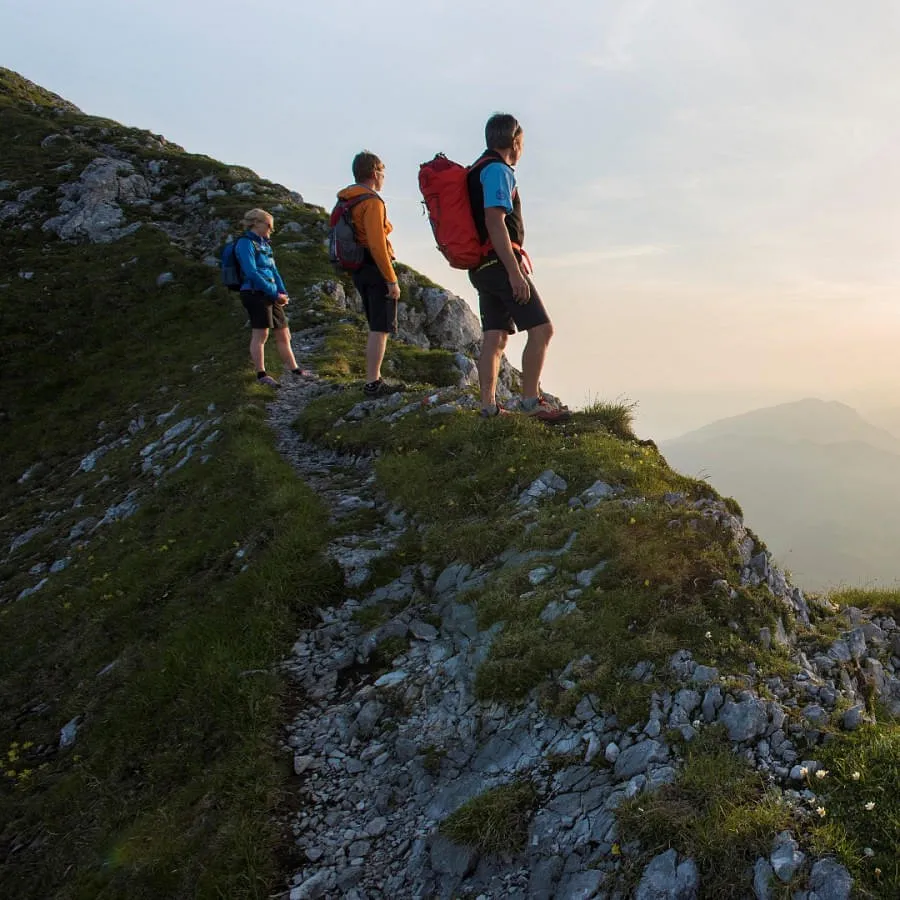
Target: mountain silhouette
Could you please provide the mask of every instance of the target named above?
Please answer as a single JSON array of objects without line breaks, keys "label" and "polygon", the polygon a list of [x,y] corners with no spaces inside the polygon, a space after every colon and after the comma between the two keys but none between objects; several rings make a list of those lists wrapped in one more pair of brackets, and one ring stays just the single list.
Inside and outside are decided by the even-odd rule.
[{"label": "mountain silhouette", "polygon": [[842,403],[809,398],[722,419],[660,445],[670,463],[682,471],[707,478],[716,489],[739,497],[750,525],[765,535],[771,550],[804,587],[818,589],[838,585],[895,584],[900,574],[900,439],[869,422],[854,409]]}]

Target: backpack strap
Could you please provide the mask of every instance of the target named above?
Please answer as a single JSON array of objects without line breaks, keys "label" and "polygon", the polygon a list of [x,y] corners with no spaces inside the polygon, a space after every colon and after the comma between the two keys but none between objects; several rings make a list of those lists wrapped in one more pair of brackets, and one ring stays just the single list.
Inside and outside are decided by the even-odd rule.
[{"label": "backpack strap", "polygon": [[241,239],[248,239],[246,233],[242,233],[232,241],[233,247],[232,251],[235,265],[240,276],[243,277],[243,276],[237,251],[238,244]]},{"label": "backpack strap", "polygon": [[346,210],[350,210],[360,203],[371,198],[375,198],[384,203],[383,199],[376,191],[367,191],[367,192],[350,199],[342,201],[346,206]]},{"label": "backpack strap", "polygon": [[[468,172],[479,172],[491,163],[501,163],[511,169],[512,167],[502,159],[493,156],[483,155],[468,167]],[[532,269],[530,258],[521,246],[517,242],[510,241],[513,250],[519,253],[526,261],[526,271],[529,275]],[[494,249],[493,245],[489,237],[482,245],[482,253],[483,257],[487,257]]]}]

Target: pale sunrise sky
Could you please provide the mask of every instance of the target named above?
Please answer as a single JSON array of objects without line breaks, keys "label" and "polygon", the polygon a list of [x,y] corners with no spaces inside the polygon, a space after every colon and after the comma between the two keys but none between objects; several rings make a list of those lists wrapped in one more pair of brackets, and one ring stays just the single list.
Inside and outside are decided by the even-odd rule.
[{"label": "pale sunrise sky", "polygon": [[[659,439],[753,407],[811,395],[865,406],[900,406],[900,41],[900,3],[887,0],[608,0],[448,2],[437,0],[276,0],[253,4],[223,0],[0,0],[0,62],[74,102],[85,111],[160,132],[188,149],[251,168],[302,193],[307,201],[330,207],[335,190],[350,181],[349,160],[363,146],[380,154],[387,166],[386,199],[398,258],[476,303],[464,273],[452,272],[434,248],[417,193],[417,166],[438,151],[470,163],[482,148],[484,120],[496,110],[513,112],[525,127],[525,154],[517,169],[536,280],[556,326],[543,385],[576,407],[592,397],[637,399],[639,432]],[[522,345],[513,341],[513,364]]]}]

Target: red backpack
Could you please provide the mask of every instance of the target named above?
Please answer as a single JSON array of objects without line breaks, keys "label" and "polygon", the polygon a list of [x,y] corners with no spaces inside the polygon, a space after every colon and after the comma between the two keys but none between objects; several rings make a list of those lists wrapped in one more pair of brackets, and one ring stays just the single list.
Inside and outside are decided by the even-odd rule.
[{"label": "red backpack", "polygon": [[430,161],[420,165],[418,181],[437,246],[453,268],[474,269],[492,249],[490,242],[481,243],[472,213],[467,181],[468,174],[481,160],[469,167],[462,166],[439,153]]}]

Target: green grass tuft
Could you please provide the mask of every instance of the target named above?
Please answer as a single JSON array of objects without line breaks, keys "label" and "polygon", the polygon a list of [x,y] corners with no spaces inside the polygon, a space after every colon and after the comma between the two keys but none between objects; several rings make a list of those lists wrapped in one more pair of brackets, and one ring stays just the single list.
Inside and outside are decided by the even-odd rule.
[{"label": "green grass tuft", "polygon": [[[900,860],[897,855],[900,837],[900,727],[892,722],[863,728],[853,734],[839,734],[827,745],[817,752],[817,758],[828,771],[828,776],[814,785],[826,814],[816,822],[813,843],[819,852],[836,852],[855,878],[861,896],[900,897]],[[865,808],[868,803],[875,804],[871,810]]]},{"label": "green grass tuft", "polygon": [[515,853],[524,849],[527,833],[528,822],[535,807],[538,794],[530,781],[521,780],[493,788],[467,802],[447,818],[440,826],[441,833],[458,843],[472,846],[484,853]]},{"label": "green grass tuft", "polygon": [[829,600],[842,608],[849,607],[855,607],[865,609],[877,615],[885,615],[900,618],[900,590],[882,589],[843,588],[829,593]]},{"label": "green grass tuft", "polygon": [[674,784],[665,786],[654,795],[642,794],[624,802],[616,812],[624,834],[641,842],[642,858],[633,862],[636,872],[653,856],[671,847],[694,858],[699,870],[703,897],[718,900],[742,900],[749,895],[754,863],[759,856],[768,856],[776,833],[791,827],[791,811],[776,794],[768,791],[762,777],[729,749],[716,729],[707,729],[687,747],[684,763]]},{"label": "green grass tuft", "polygon": [[638,403],[626,400],[614,403],[595,399],[586,404],[579,417],[601,425],[611,434],[623,440],[636,440],[633,427],[634,412]]}]

